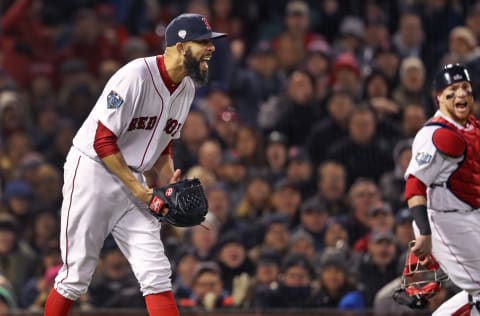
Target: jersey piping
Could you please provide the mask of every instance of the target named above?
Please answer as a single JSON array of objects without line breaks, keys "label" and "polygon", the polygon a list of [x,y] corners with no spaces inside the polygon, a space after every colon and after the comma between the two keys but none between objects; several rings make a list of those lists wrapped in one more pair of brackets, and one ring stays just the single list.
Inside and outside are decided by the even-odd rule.
[{"label": "jersey piping", "polygon": [[145,58],[144,59],[145,64],[147,68],[147,70],[148,70],[152,80],[152,83],[155,89],[161,100],[162,104],[161,109],[159,114],[159,118],[156,123],[154,128],[153,129],[149,140],[146,147],[140,164],[138,168],[139,169],[143,166],[144,160],[147,152],[152,140],[161,118],[163,113],[164,105],[164,101],[158,89],[156,84],[151,70]]}]

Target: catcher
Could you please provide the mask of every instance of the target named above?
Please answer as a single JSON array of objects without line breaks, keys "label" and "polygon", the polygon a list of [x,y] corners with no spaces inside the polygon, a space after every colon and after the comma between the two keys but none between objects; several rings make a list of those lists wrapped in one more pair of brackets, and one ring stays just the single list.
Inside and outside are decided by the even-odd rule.
[{"label": "catcher", "polygon": [[[199,180],[180,180],[181,172],[173,168],[171,141],[180,137],[180,131],[185,121],[195,94],[195,84],[204,84],[208,77],[208,63],[215,49],[212,39],[227,35],[213,32],[206,18],[197,14],[182,14],[171,21],[165,30],[166,49],[163,55],[153,56],[133,60],[118,70],[109,80],[93,109],[75,136],[64,167],[64,180],[60,243],[63,265],[46,302],[44,314],[48,316],[67,316],[75,299],[87,291],[104,239],[111,233],[120,249],[128,260],[139,283],[150,316],[179,315],[171,289],[171,268],[160,237],[160,220],[178,226],[193,226],[201,223],[206,216],[208,205]],[[151,171],[157,174],[162,187],[155,189],[148,188],[143,173]]]}]

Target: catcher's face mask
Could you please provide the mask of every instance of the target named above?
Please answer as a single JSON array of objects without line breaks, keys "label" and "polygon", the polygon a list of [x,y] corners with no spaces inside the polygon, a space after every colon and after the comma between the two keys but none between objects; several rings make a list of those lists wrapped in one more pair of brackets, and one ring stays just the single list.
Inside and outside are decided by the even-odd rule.
[{"label": "catcher's face mask", "polygon": [[432,255],[429,263],[425,265],[420,264],[419,258],[409,250],[413,246],[413,242],[410,242],[404,269],[402,275],[402,282],[400,288],[395,291],[393,297],[396,302],[400,304],[409,306],[411,308],[425,308],[428,303],[428,299],[434,296],[442,287],[442,283],[448,280],[448,276],[441,271],[438,263]]}]

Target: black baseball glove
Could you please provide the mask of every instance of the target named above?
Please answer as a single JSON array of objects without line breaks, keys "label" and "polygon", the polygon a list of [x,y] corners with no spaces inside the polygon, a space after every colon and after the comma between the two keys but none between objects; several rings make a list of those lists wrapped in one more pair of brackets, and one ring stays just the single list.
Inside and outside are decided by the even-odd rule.
[{"label": "black baseball glove", "polygon": [[[183,227],[189,227],[198,225],[204,220],[208,210],[208,203],[202,186],[199,180],[195,178],[193,179],[187,179],[183,180],[157,188],[153,189],[153,196],[149,206],[151,212],[159,221],[168,223],[174,226]],[[168,213],[164,215],[166,209],[168,207]]]}]

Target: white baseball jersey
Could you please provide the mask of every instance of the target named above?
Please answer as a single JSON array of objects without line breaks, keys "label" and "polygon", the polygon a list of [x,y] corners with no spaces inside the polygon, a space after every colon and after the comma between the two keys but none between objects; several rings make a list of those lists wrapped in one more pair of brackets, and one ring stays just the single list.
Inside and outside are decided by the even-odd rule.
[{"label": "white baseball jersey", "polygon": [[[448,128],[441,125],[426,125],[417,133],[412,146],[412,158],[405,174],[405,178],[412,174],[427,186],[428,217],[432,233],[432,253],[442,268],[456,285],[465,291],[440,306],[434,315],[449,315],[468,302],[467,292],[473,296],[474,301],[480,301],[480,254],[478,250],[480,243],[480,231],[478,227],[480,220],[480,209],[473,207],[477,202],[478,194],[465,195],[465,191],[470,190],[474,193],[480,186],[476,180],[479,173],[478,157],[480,153],[478,139],[480,132],[477,121],[470,121],[464,126],[460,125],[438,111],[434,117],[449,124],[450,128],[457,129],[458,133],[463,135],[467,148],[462,155],[454,157],[445,154],[436,146],[434,133],[440,128]],[[436,139],[448,147],[449,142],[438,138]],[[415,236],[419,234],[418,228],[414,224]],[[472,310],[471,315],[478,315],[478,310]],[[456,184],[450,182],[455,178]],[[462,171],[460,177],[458,171]]]},{"label": "white baseball jersey", "polygon": [[73,140],[73,145],[67,157],[64,167],[64,178],[60,241],[63,265],[56,278],[55,289],[64,297],[74,300],[87,291],[92,275],[96,268],[99,254],[106,237],[111,234],[122,252],[128,260],[140,285],[140,289],[145,296],[171,290],[171,270],[169,261],[165,254],[160,235],[161,225],[150,213],[146,204],[136,199],[123,183],[104,166],[93,147],[99,121],[116,135],[118,147],[139,182],[146,186],[143,171],[150,169],[172,139],[180,137],[180,130],[188,114],[195,91],[194,83],[190,77],[185,77],[171,94],[160,74],[160,68],[157,64],[158,57],[148,57],[135,60],[118,70],[108,82],[93,109]]},{"label": "white baseball jersey", "polygon": [[127,164],[136,171],[142,172],[151,168],[171,140],[180,137],[180,130],[186,118],[195,94],[195,87],[193,81],[190,77],[185,77],[171,95],[162,79],[157,64],[157,57],[153,56],[134,60],[117,71],[108,82],[93,109],[73,140],[73,145],[81,152],[93,159],[99,160],[93,146],[96,131],[99,121],[117,136],[117,144]]},{"label": "white baseball jersey", "polygon": [[[413,175],[421,181],[427,186],[428,207],[437,210],[468,210],[472,208],[469,205],[459,199],[444,185],[452,174],[458,167],[458,165],[464,158],[463,156],[455,158],[447,156],[438,150],[432,140],[434,132],[443,126],[437,125],[426,125],[416,135],[412,145],[412,158],[408,167],[405,173],[405,180],[409,175]],[[464,128],[439,112],[438,112],[435,115],[443,118],[459,128]]]}]

